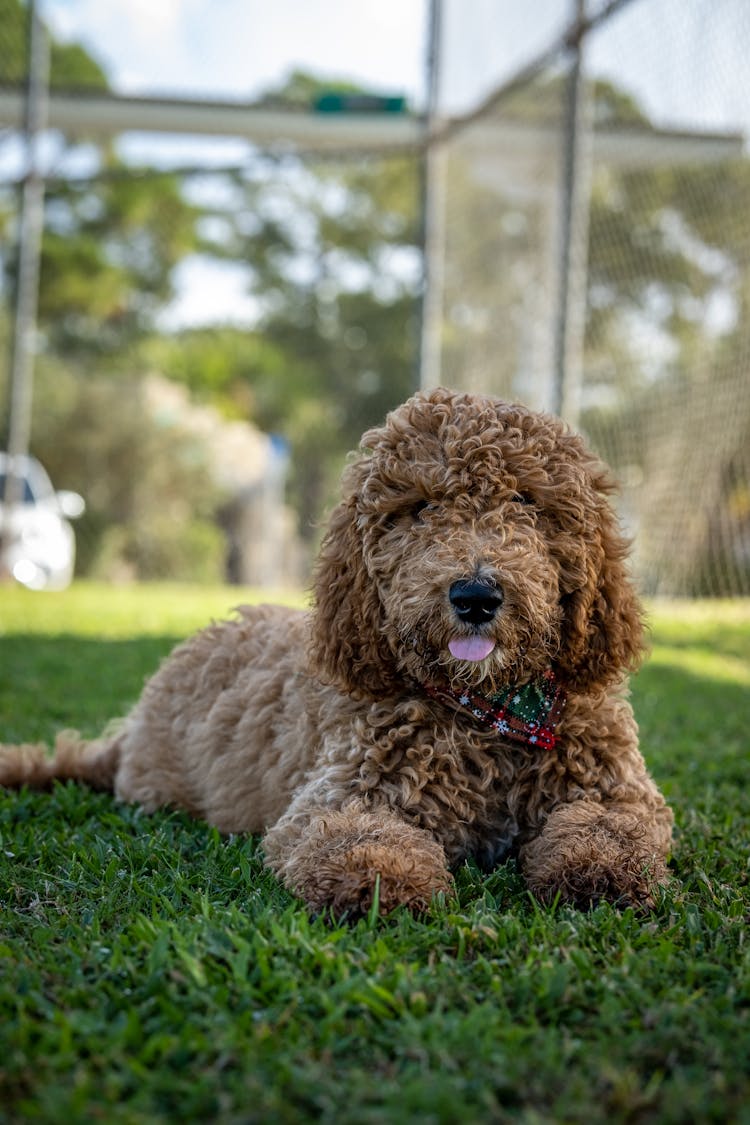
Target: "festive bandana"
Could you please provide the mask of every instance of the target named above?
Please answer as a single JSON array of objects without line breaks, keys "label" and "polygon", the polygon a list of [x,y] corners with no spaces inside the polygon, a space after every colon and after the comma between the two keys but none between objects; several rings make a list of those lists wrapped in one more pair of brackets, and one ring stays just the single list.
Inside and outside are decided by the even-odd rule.
[{"label": "festive bandana", "polygon": [[508,739],[550,750],[554,748],[557,740],[556,729],[565,701],[565,691],[557,682],[551,669],[527,684],[520,686],[510,685],[490,696],[480,695],[468,689],[456,690],[447,683],[423,685],[430,696],[457,709],[468,712],[482,725]]}]

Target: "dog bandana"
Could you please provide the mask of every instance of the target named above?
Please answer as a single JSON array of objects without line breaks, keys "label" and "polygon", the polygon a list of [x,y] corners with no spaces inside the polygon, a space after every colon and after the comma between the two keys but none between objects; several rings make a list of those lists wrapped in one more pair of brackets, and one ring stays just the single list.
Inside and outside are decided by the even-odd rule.
[{"label": "dog bandana", "polygon": [[554,749],[557,740],[556,729],[565,701],[565,692],[550,669],[527,684],[521,686],[511,685],[490,696],[481,695],[468,689],[456,690],[447,683],[425,683],[424,688],[431,697],[470,714],[482,725],[509,739],[545,749]]}]

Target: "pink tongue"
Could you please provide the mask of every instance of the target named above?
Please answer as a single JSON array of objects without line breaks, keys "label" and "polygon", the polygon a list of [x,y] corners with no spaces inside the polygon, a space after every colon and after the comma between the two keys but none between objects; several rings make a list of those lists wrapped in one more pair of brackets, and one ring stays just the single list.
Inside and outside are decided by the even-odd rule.
[{"label": "pink tongue", "polygon": [[456,659],[477,662],[483,660],[493,651],[495,644],[492,640],[479,636],[457,637],[450,640],[448,646],[451,653]]}]

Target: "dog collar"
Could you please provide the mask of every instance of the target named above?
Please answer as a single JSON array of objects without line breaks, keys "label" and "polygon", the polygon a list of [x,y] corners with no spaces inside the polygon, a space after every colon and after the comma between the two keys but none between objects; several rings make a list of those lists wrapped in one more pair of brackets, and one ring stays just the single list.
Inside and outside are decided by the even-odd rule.
[{"label": "dog collar", "polygon": [[427,683],[423,685],[427,693],[433,698],[469,714],[481,725],[511,740],[550,750],[555,747],[557,739],[556,729],[565,703],[566,695],[564,689],[556,680],[554,672],[550,669],[527,684],[507,686],[488,696],[466,689],[456,690],[447,681]]}]

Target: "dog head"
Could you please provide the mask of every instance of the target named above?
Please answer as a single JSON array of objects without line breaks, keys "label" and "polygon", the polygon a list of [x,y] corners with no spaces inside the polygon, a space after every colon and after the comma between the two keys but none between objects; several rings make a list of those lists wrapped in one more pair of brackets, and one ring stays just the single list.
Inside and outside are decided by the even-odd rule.
[{"label": "dog head", "polygon": [[413,397],[362,438],[363,453],[344,473],[342,498],[331,519],[315,573],[311,657],[320,675],[349,693],[376,698],[404,691],[406,683],[426,683],[438,673],[455,684],[489,691],[511,683],[522,683],[550,667],[571,691],[591,691],[623,676],[641,654],[642,630],[639,606],[625,569],[627,549],[608,499],[613,487],[606,470],[559,420],[490,398],[440,389]]}]

